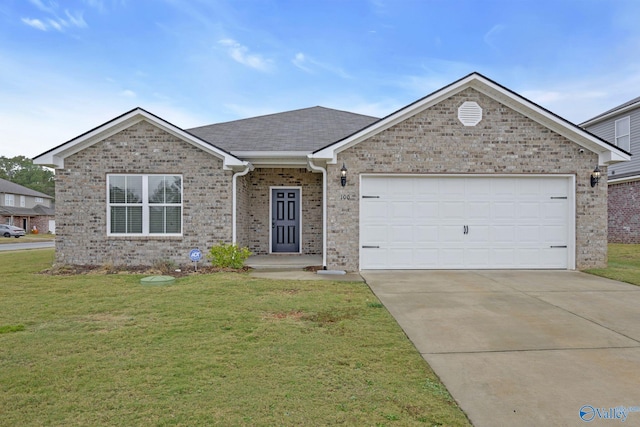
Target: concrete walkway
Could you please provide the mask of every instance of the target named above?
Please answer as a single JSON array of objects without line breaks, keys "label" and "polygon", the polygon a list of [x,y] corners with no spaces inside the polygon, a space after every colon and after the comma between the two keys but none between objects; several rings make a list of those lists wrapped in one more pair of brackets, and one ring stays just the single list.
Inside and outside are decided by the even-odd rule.
[{"label": "concrete walkway", "polygon": [[440,378],[476,427],[519,426],[582,426],[621,425],[640,425],[640,287],[609,280],[574,271],[367,271],[361,273],[373,291],[396,319],[418,350]]}]

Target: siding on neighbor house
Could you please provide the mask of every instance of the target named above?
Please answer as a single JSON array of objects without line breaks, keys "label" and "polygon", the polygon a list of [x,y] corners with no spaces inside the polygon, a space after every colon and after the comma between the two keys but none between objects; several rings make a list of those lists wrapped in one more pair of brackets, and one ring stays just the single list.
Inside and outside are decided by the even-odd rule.
[{"label": "siding on neighbor house", "polygon": [[[65,159],[65,168],[56,171],[56,225],[58,236],[56,240],[56,264],[98,265],[151,265],[155,261],[170,260],[180,265],[190,264],[189,251],[193,248],[199,248],[205,253],[213,245],[221,241],[230,242],[232,237],[232,203],[231,172],[222,170],[222,161],[146,122],[140,122]],[[107,199],[106,176],[112,173],[151,174],[181,174],[183,178],[183,235],[178,237],[144,236],[107,236]]]},{"label": "siding on neighbor house", "polygon": [[632,111],[616,115],[604,121],[585,128],[587,130],[597,136],[615,145],[615,121],[630,116],[630,152],[633,154],[630,161],[618,163],[610,166],[608,170],[610,180],[622,176],[627,176],[636,174],[640,174],[640,144],[640,107]]},{"label": "siding on neighbor house", "polygon": [[[363,173],[460,174],[575,174],[576,181],[576,268],[581,269],[606,266],[607,236],[607,186],[605,177],[595,189],[590,186],[590,175],[598,160],[598,155],[587,151],[581,154],[579,146],[539,124],[473,89],[467,89],[339,154],[337,164],[328,166],[328,208],[327,263],[329,269],[358,270],[359,256],[359,175]],[[476,101],[483,109],[483,120],[474,127],[466,127],[457,119],[458,109],[465,101]],[[346,187],[341,187],[338,176],[343,161],[348,169],[348,180]]]},{"label": "siding on neighbor house", "polygon": [[258,168],[237,180],[243,183],[238,185],[239,191],[238,198],[240,207],[239,214],[241,226],[238,230],[238,243],[243,246],[247,246],[256,255],[269,253],[270,209],[270,187],[301,187],[302,233],[301,249],[303,254],[322,254],[322,175],[298,168]]}]

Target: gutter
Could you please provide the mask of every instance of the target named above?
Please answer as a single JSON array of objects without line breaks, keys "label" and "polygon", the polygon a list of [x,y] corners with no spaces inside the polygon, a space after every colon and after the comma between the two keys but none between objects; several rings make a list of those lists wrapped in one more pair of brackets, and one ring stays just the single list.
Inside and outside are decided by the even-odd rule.
[{"label": "gutter", "polygon": [[314,161],[310,153],[307,157],[308,163],[309,168],[313,171],[317,172],[321,172],[323,176],[322,193],[322,260],[323,270],[327,270],[327,249],[327,197],[326,193],[327,189],[327,172],[325,167],[316,166],[313,162]]},{"label": "gutter", "polygon": [[237,241],[237,184],[237,177],[244,176],[254,169],[254,166],[250,163],[245,163],[245,169],[239,172],[233,173],[232,184],[232,191],[233,195],[232,200],[232,244],[236,245]]}]

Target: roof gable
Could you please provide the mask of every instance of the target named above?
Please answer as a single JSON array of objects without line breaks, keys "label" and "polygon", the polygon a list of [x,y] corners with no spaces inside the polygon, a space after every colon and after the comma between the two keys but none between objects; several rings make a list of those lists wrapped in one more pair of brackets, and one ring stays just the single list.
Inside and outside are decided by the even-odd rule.
[{"label": "roof gable", "polygon": [[171,134],[223,160],[224,169],[244,168],[246,163],[231,154],[168,122],[140,108],[136,108],[124,114],[50,150],[37,156],[33,160],[35,164],[47,165],[56,168],[63,168],[65,158],[93,145],[129,127],[142,121],[146,121]]},{"label": "roof gable", "polygon": [[314,159],[323,160],[329,163],[336,163],[338,153],[351,147],[421,112],[466,89],[471,88],[489,97],[535,121],[570,140],[599,155],[599,163],[603,165],[630,160],[630,154],[614,146],[570,122],[534,103],[478,73],[473,73],[425,97],[420,99],[351,135],[341,140],[315,151],[310,157]]}]

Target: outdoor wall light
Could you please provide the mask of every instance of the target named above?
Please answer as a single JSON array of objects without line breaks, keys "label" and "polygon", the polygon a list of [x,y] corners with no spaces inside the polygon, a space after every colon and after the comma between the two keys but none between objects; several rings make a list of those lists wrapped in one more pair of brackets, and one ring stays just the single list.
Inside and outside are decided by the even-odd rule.
[{"label": "outdoor wall light", "polygon": [[343,163],[342,167],[340,170],[340,181],[342,186],[344,187],[346,185],[347,177],[346,179],[347,173],[347,169],[344,163]]},{"label": "outdoor wall light", "polygon": [[601,177],[601,172],[598,166],[596,166],[596,167],[592,173],[590,179],[591,187],[595,187],[598,183]]}]

